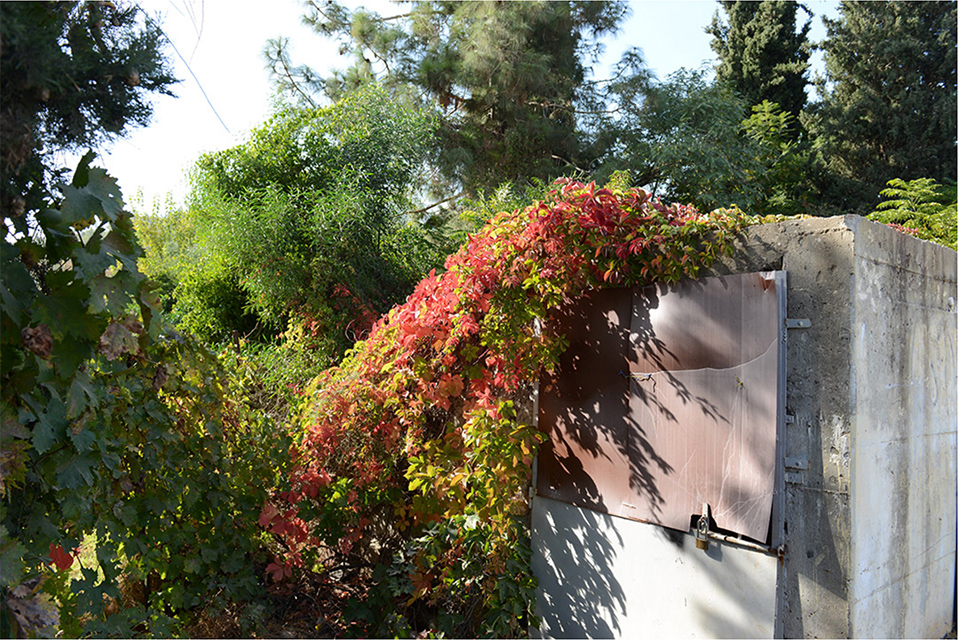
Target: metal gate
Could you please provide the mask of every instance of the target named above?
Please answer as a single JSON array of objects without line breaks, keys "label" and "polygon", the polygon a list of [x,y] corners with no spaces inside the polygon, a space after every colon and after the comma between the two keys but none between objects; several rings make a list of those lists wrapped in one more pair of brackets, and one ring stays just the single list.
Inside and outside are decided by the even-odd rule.
[{"label": "metal gate", "polygon": [[538,422],[549,437],[538,458],[533,516],[534,570],[540,581],[538,607],[544,636],[597,637],[686,635],[748,637],[780,635],[777,607],[782,569],[778,556],[782,544],[783,456],[780,447],[785,419],[785,355],[786,273],[768,272],[686,281],[673,286],[597,290],[556,314],[554,329],[571,341],[556,371],[540,380]]}]

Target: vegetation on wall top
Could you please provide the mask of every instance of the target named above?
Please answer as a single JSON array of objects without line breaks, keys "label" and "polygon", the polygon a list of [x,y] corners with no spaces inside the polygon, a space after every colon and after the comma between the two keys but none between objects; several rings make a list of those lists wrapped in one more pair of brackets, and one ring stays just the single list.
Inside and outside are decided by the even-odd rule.
[{"label": "vegetation on wall top", "polygon": [[567,344],[551,323],[551,313],[568,300],[593,287],[679,281],[711,263],[748,218],[737,210],[717,210],[707,215],[682,205],[665,206],[639,189],[611,190],[571,181],[559,181],[546,199],[519,211],[499,213],[449,258],[442,274],[430,273],[404,302],[384,316],[339,366],[322,373],[307,391],[296,428],[291,491],[278,494],[261,514],[261,523],[285,543],[285,552],[269,569],[280,580],[297,568],[378,566],[381,576],[410,576],[387,581],[405,597],[387,594],[389,606],[366,605],[371,618],[362,632],[378,635],[406,634],[416,621],[447,634],[517,636],[532,622],[533,588],[525,519],[531,462],[542,437],[532,417],[522,412],[541,369],[551,369]]}]

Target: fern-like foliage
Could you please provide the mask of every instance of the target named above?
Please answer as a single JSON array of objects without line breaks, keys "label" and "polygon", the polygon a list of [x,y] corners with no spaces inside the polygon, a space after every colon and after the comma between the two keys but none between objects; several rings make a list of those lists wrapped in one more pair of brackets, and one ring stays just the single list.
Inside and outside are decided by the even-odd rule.
[{"label": "fern-like foliage", "polygon": [[876,210],[867,218],[880,222],[896,226],[917,237],[957,249],[957,184],[943,186],[930,177],[907,181],[897,178],[887,182],[888,188],[881,190],[880,195],[886,199],[877,205]]}]

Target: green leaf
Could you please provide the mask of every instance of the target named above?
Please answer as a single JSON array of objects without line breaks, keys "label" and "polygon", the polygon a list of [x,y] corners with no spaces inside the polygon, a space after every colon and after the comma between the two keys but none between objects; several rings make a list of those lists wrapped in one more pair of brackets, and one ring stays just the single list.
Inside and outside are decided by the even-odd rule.
[{"label": "green leaf", "polygon": [[123,209],[122,195],[118,185],[116,179],[108,175],[104,169],[98,167],[90,169],[89,178],[85,191],[97,198],[101,205],[107,221],[115,221]]},{"label": "green leaf", "polygon": [[214,563],[218,559],[220,555],[220,551],[216,548],[212,547],[209,543],[201,548],[201,555],[204,561],[209,564]]},{"label": "green leaf", "polygon": [[93,483],[93,468],[96,464],[95,460],[92,456],[86,455],[76,455],[70,457],[57,468],[57,483],[59,487],[66,489],[75,489],[83,484],[91,487]]},{"label": "green leaf", "polygon": [[16,412],[5,403],[0,402],[0,432],[4,438],[30,439],[32,435],[31,431],[18,420]]},{"label": "green leaf", "polygon": [[49,273],[46,279],[51,294],[41,297],[35,304],[35,321],[47,324],[56,339],[68,334],[81,338],[95,339],[98,333],[91,334],[86,302],[90,293],[89,288],[74,280],[71,271]]},{"label": "green leaf", "polygon": [[145,279],[140,283],[138,301],[143,324],[149,336],[154,337],[158,336],[162,326],[161,318],[160,314],[162,306],[158,292],[158,286],[155,282]]},{"label": "green leaf", "polygon": [[117,517],[124,526],[131,527],[137,523],[138,519],[136,509],[133,504],[126,500],[120,500],[115,505],[112,511],[115,517]]},{"label": "green leaf", "polygon": [[19,258],[20,249],[3,241],[0,245],[0,264],[2,264],[2,279],[0,279],[0,299],[3,311],[17,326],[21,325],[21,315],[25,305],[29,305],[32,300],[39,292],[33,279]]},{"label": "green leaf", "polygon": [[92,248],[89,244],[87,248],[79,250],[74,260],[74,264],[78,272],[85,280],[90,281],[96,277],[104,274],[110,269],[117,266],[117,259],[107,251],[101,248],[98,252],[93,252]]},{"label": "green leaf", "polygon": [[[69,334],[62,338],[55,341],[51,359],[55,364],[58,377],[64,380],[69,380],[74,373],[79,369],[80,365],[95,355],[93,339],[82,339]],[[88,326],[87,330],[96,335],[102,324],[97,318],[89,316],[78,318],[78,322]]]},{"label": "green leaf", "polygon": [[79,429],[72,427],[70,430],[70,438],[74,445],[78,453],[84,453],[91,450],[97,439],[96,433],[92,430],[81,425]]},{"label": "green leaf", "polygon": [[69,226],[84,227],[94,223],[97,218],[104,219],[104,211],[100,200],[91,194],[69,187],[65,187],[65,198],[60,209],[62,222]]},{"label": "green leaf", "polygon": [[81,159],[75,171],[71,186],[75,188],[79,188],[88,185],[90,164],[97,155],[92,151],[88,150]]},{"label": "green leaf", "polygon": [[142,250],[137,242],[132,228],[128,229],[124,227],[129,226],[129,222],[123,220],[115,226],[102,240],[103,246],[128,269],[133,272],[137,272],[136,259],[142,254]]},{"label": "green leaf", "polygon": [[110,361],[117,359],[122,353],[136,353],[138,349],[139,345],[136,335],[131,332],[127,327],[120,323],[116,322],[111,322],[101,337],[99,343],[99,351]]},{"label": "green leaf", "polygon": [[97,400],[97,395],[88,371],[78,371],[71,384],[67,396],[67,405],[66,418],[70,420],[76,417],[90,404],[96,406]]},{"label": "green leaf", "polygon": [[37,452],[42,455],[48,451],[59,438],[63,437],[68,423],[66,417],[66,405],[57,398],[51,398],[47,404],[45,410],[38,415],[38,419],[33,431],[32,443]]},{"label": "green leaf", "polygon": [[23,580],[24,566],[23,558],[27,556],[27,550],[20,542],[10,536],[6,528],[0,524],[0,587],[4,588],[16,586]]},{"label": "green leaf", "polygon": [[90,288],[89,309],[92,313],[104,313],[112,315],[120,315],[132,300],[129,285],[126,278],[122,277],[123,270],[112,277],[104,275],[99,275],[92,279],[89,284]]}]

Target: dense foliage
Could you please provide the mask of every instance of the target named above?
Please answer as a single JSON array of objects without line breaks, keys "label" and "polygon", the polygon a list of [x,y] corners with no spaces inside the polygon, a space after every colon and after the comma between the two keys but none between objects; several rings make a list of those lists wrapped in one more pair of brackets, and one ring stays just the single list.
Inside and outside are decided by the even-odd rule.
[{"label": "dense foliage", "polygon": [[645,90],[643,100],[632,99],[632,83],[614,83],[612,90],[623,95],[620,119],[608,125],[608,130],[615,132],[617,143],[605,154],[599,174],[612,170],[629,171],[635,184],[647,185],[666,199],[691,204],[704,210],[737,205],[758,215],[807,213],[808,198],[806,180],[810,162],[800,143],[796,141],[796,120],[774,103],[765,102],[755,107],[750,117],[745,119],[743,113],[751,111],[749,105],[726,84],[708,80],[705,70],[694,72],[681,70]]},{"label": "dense foliage", "polygon": [[275,42],[266,50],[279,83],[293,98],[314,95],[319,88],[334,100],[369,82],[381,81],[393,86],[412,86],[441,111],[438,153],[432,160],[448,184],[462,185],[469,193],[498,187],[502,182],[531,178],[551,179],[581,162],[582,143],[578,129],[577,106],[594,89],[586,80],[589,66],[598,52],[598,37],[615,31],[628,9],[622,4],[611,2],[470,2],[416,1],[406,10],[388,18],[362,8],[351,12],[337,2],[309,3],[305,18],[321,35],[339,38],[342,52],[352,52],[355,62],[350,68],[324,79],[303,66],[293,70],[282,42]]},{"label": "dense foliage", "polygon": [[940,182],[957,179],[957,2],[846,2],[842,2],[840,20],[826,20],[827,38],[821,45],[825,53],[827,76],[819,88],[820,101],[811,112],[807,127],[814,136],[826,174],[823,188],[828,199],[843,213],[868,213],[877,204],[877,195],[889,180],[930,178]]},{"label": "dense foliage", "polygon": [[371,582],[369,591],[353,603],[360,634],[401,635],[425,628],[456,636],[518,636],[532,623],[533,591],[526,515],[531,462],[542,437],[530,412],[531,384],[554,365],[567,343],[551,324],[551,314],[566,301],[591,288],[679,280],[710,264],[746,219],[737,210],[701,214],[691,207],[662,205],[641,190],[614,191],[565,180],[544,200],[519,211],[499,213],[447,260],[445,273],[427,276],[406,301],[377,322],[367,340],[359,342],[340,365],[325,372],[308,389],[298,427],[291,492],[279,493],[261,514],[261,523],[286,544],[286,555],[267,568],[280,580],[296,569],[364,573]]},{"label": "dense foliage", "polygon": [[122,134],[128,127],[147,124],[152,113],[149,94],[166,93],[175,81],[163,52],[160,28],[134,5],[106,2],[5,2],[0,5],[0,65],[4,71],[0,75],[0,202],[5,218],[12,213],[16,218],[43,207],[60,172],[53,153],[61,149],[81,150]]},{"label": "dense foliage", "polygon": [[[199,159],[188,204],[139,216],[136,226],[113,180],[86,155],[68,185],[51,154],[107,140],[149,117],[147,94],[170,90],[158,26],[122,4],[90,3],[2,3],[2,213],[7,234],[0,255],[0,634],[123,635],[247,635],[261,631],[271,604],[299,602],[324,622],[306,632],[324,635],[519,636],[535,625],[527,501],[532,460],[542,437],[531,414],[531,387],[567,347],[553,320],[566,302],[594,288],[677,281],[709,265],[736,231],[759,215],[873,209],[878,189],[884,199],[870,217],[956,248],[956,3],[845,3],[825,42],[828,65],[818,104],[802,113],[807,28],[795,29],[796,4],[722,2],[728,23],[713,22],[719,79],[685,69],[659,82],[652,79],[636,49],[627,52],[610,82],[588,79],[602,35],[614,32],[628,8],[612,2],[413,2],[409,12],[386,17],[329,2],[309,4],[307,17],[320,33],[339,38],[355,65],[326,79],[292,64],[281,41],[267,53],[286,93],[272,117],[239,145]],[[545,187],[557,173],[599,175],[607,188],[565,178]],[[318,108],[321,92],[337,101]]]},{"label": "dense foliage", "polygon": [[288,108],[277,113],[239,146],[202,156],[196,167],[186,221],[195,232],[200,259],[179,275],[173,310],[184,327],[209,340],[228,340],[235,331],[247,336],[255,329],[269,337],[291,328],[303,328],[316,339],[311,346],[331,363],[369,329],[374,317],[405,297],[425,272],[441,263],[449,248],[443,237],[430,233],[430,212],[413,212],[413,197],[433,129],[433,116],[377,86],[369,86],[328,108]]},{"label": "dense foliage", "polygon": [[[842,3],[840,19],[828,22],[828,39],[822,44],[808,42],[810,21],[798,24],[798,12],[811,12],[796,2],[771,1],[723,3],[708,31],[718,58],[714,81],[701,71],[681,70],[662,81],[653,78],[636,46],[626,51],[610,78],[590,78],[590,64],[597,59],[599,37],[616,31],[629,7],[604,3],[472,3],[418,2],[387,16],[330,2],[310,3],[305,18],[323,36],[339,39],[342,53],[353,53],[355,65],[325,78],[305,66],[293,66],[283,42],[275,42],[267,52],[278,84],[289,99],[313,101],[323,94],[335,97],[380,79],[390,87],[416,87],[423,99],[441,113],[439,149],[430,161],[444,193],[464,187],[468,196],[532,177],[550,180],[559,175],[576,175],[604,182],[614,171],[630,171],[633,182],[668,200],[682,200],[706,209],[735,203],[753,213],[867,214],[877,203],[877,194],[891,178],[951,180],[956,174],[956,4],[947,2]],[[826,52],[826,74],[817,80],[820,101],[807,105],[809,55],[818,45]],[[762,119],[759,127],[742,121]]]},{"label": "dense foliage", "polygon": [[796,22],[798,8],[808,11],[802,4],[783,0],[744,1],[740,0],[721,0],[727,22],[717,13],[707,31],[714,36],[710,46],[718,55],[717,79],[728,85],[752,106],[767,101],[779,104],[783,111],[796,118],[806,104],[807,71],[809,66],[810,44],[807,38],[811,23],[809,18],[798,32]]},{"label": "dense foliage", "polygon": [[[63,186],[61,206],[38,212],[32,236],[0,244],[2,264],[0,354],[0,419],[2,423],[0,497],[2,607],[0,621],[4,634],[47,633],[59,623],[66,633],[170,635],[203,610],[241,601],[257,592],[260,578],[255,565],[257,504],[276,483],[284,440],[244,406],[247,392],[204,347],[163,327],[155,294],[135,263],[141,252],[114,180],[89,164],[93,154],[87,154],[70,186]],[[95,561],[82,566],[72,582],[67,573],[83,540],[93,547]]]},{"label": "dense foliage", "polygon": [[868,218],[895,226],[919,238],[939,243],[957,250],[957,191],[956,182],[946,188],[931,179],[924,178],[910,181],[895,179],[888,182],[888,187],[879,193],[885,199]]}]

